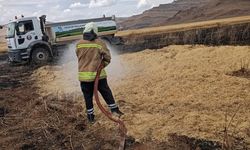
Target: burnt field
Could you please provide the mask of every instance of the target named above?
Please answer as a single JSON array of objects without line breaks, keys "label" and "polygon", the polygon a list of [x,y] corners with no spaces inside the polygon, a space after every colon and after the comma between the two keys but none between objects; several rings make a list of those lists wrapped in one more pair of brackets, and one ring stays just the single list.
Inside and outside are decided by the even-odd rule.
[{"label": "burnt field", "polygon": [[[94,124],[88,124],[85,114],[84,104],[82,98],[70,92],[66,93],[59,92],[55,90],[48,94],[40,93],[44,90],[46,83],[36,84],[39,78],[35,79],[30,77],[36,72],[45,72],[44,67],[41,68],[28,65],[24,66],[10,65],[6,62],[7,54],[3,52],[0,56],[1,77],[0,75],[0,148],[4,150],[11,149],[20,149],[24,150],[33,149],[74,149],[85,150],[102,149],[106,150],[113,149],[117,149],[119,145],[119,135],[117,126],[109,121],[98,112],[99,118],[98,116],[99,121]],[[206,140],[202,141],[184,136],[171,135],[171,140],[167,142],[149,139],[137,140],[133,136],[127,137],[126,144],[126,149],[164,149],[167,147],[170,149],[181,149],[193,146],[197,147],[196,143],[201,143],[211,142],[213,147],[214,143]],[[49,73],[47,78],[41,79],[51,85],[50,75],[54,76],[56,71],[63,71],[58,69],[58,65],[50,64],[46,69]],[[55,67],[55,70],[47,69],[51,67]]]},{"label": "burnt field", "polygon": [[0,143],[0,149],[44,149],[72,149],[70,148],[79,149],[100,149],[100,147],[106,147],[106,149],[110,149],[110,147],[115,147],[116,143],[115,136],[113,138],[112,129],[105,129],[99,124],[92,126],[88,126],[86,119],[83,115],[82,103],[74,101],[72,98],[62,96],[59,98],[53,95],[44,97],[40,96],[37,92],[38,89],[34,86],[34,82],[29,78],[32,74],[34,70],[38,69],[37,67],[27,66],[10,66],[6,61],[6,54],[1,54],[0,58],[2,63],[0,65],[1,69],[0,84]]},{"label": "burnt field", "polygon": [[[198,148],[203,149],[222,149],[226,147],[234,149],[249,149],[250,140],[249,117],[249,83],[249,63],[250,51],[249,46],[225,46],[215,47],[184,45],[186,46],[170,46],[162,49],[146,50],[141,52],[119,55],[115,55],[108,71],[110,83],[117,101],[125,115],[122,117],[128,129],[128,135],[126,149],[160,149],[185,150]],[[6,61],[6,54],[1,54],[0,99],[0,114],[1,120],[0,129],[1,149],[117,149],[119,145],[119,138],[118,127],[110,121],[96,108],[97,122],[93,124],[88,124],[85,114],[85,109],[82,95],[79,89],[79,84],[75,76],[74,70],[76,63],[73,58],[63,63],[56,62],[42,67],[36,67],[28,65],[22,66],[10,66]]]}]

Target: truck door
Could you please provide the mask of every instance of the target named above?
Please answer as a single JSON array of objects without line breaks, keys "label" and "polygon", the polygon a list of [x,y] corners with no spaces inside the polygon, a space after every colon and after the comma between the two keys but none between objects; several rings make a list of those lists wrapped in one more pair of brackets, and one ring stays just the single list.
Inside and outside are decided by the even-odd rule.
[{"label": "truck door", "polygon": [[16,32],[17,30],[16,35],[17,36],[16,41],[17,49],[24,49],[28,48],[28,47],[30,44],[32,42],[36,40],[37,40],[37,38],[36,34],[34,30],[34,25],[32,20],[28,20],[26,21],[21,21],[17,23]]}]

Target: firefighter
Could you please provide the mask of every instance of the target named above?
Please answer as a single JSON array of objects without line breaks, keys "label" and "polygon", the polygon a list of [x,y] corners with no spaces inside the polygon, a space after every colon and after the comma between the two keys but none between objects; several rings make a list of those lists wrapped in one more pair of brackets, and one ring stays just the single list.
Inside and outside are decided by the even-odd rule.
[{"label": "firefighter", "polygon": [[[109,64],[111,60],[111,56],[109,51],[105,43],[100,40],[97,35],[98,33],[98,29],[96,24],[92,22],[91,23],[87,23],[83,32],[83,40],[80,40],[77,44],[76,48],[76,52],[78,59],[79,80],[81,85],[81,89],[83,93],[85,101],[87,112],[87,117],[89,121],[89,122],[94,123],[95,119],[93,103],[93,99],[94,81],[96,76],[97,70],[99,65],[103,62],[104,67],[105,67]],[[119,110],[119,108],[115,102],[112,92],[107,82],[107,75],[105,70],[103,69],[101,72],[99,81],[98,90],[101,94],[108,106],[112,113],[115,113],[120,116],[124,114]]]}]

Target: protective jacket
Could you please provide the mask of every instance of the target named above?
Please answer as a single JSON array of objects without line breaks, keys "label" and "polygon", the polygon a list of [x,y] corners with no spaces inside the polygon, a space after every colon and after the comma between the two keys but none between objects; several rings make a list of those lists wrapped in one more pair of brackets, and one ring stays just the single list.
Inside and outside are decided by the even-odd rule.
[{"label": "protective jacket", "polygon": [[[76,52],[78,59],[79,80],[80,81],[89,82],[93,82],[95,79],[98,67],[103,59],[104,63],[105,68],[111,61],[111,56],[109,51],[105,44],[105,43],[98,39],[97,39],[93,41],[84,40],[80,40],[77,44],[76,48]],[[103,69],[100,76],[100,79],[103,79],[107,77],[106,71]]]}]

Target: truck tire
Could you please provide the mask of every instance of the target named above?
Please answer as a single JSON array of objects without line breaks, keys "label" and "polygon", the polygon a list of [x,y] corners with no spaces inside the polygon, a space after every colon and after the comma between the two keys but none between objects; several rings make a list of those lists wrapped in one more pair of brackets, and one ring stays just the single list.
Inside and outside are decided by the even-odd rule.
[{"label": "truck tire", "polygon": [[121,45],[122,43],[122,39],[119,37],[113,37],[110,39],[110,43],[113,45]]},{"label": "truck tire", "polygon": [[37,48],[33,50],[32,54],[31,58],[32,56],[32,63],[35,64],[39,64],[37,65],[44,64],[48,63],[50,59],[50,55],[48,50],[44,48]]}]

